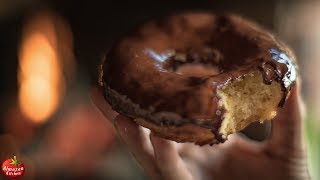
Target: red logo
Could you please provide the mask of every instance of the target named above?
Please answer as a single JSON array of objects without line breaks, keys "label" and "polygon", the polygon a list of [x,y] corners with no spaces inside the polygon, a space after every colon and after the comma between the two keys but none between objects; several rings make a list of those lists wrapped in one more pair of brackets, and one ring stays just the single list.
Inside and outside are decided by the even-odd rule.
[{"label": "red logo", "polygon": [[25,171],[25,168],[23,164],[18,162],[18,161],[15,155],[12,159],[7,159],[7,160],[3,162],[2,167],[2,173],[7,177],[11,178],[15,178],[19,177],[23,175]]}]

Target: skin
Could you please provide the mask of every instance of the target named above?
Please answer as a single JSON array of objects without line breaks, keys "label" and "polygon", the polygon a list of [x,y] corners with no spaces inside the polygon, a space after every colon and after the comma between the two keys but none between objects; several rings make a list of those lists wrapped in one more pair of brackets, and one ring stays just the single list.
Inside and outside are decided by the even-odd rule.
[{"label": "skin", "polygon": [[272,132],[271,136],[263,142],[256,142],[242,137],[237,134],[230,135],[225,143],[212,146],[198,146],[191,143],[177,143],[157,137],[138,125],[131,119],[121,115],[117,115],[105,101],[102,94],[101,89],[97,88],[92,91],[92,99],[94,103],[105,116],[109,120],[113,123],[121,140],[147,174],[153,179],[163,179],[174,180],[181,179],[186,180],[197,179],[234,180],[234,179],[241,180],[256,179],[263,180],[310,179],[303,140],[302,123],[303,118],[299,91],[296,85],[292,90],[283,108],[280,108],[276,117],[273,121]]}]

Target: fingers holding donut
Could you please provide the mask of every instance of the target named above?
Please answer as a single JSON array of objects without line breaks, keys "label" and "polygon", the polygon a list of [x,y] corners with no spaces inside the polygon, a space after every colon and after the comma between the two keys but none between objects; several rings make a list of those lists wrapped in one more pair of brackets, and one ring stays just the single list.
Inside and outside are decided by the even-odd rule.
[{"label": "fingers holding donut", "polygon": [[186,171],[183,167],[184,165],[178,153],[177,149],[172,142],[163,139],[150,134],[150,139],[148,136],[148,132],[143,128],[138,125],[131,119],[121,115],[117,115],[116,111],[113,111],[111,107],[104,99],[102,94],[102,90],[98,88],[94,88],[91,93],[91,98],[93,102],[106,118],[114,123],[114,125],[120,138],[126,146],[129,151],[150,177],[158,177],[155,179],[163,179],[162,174],[166,175],[165,179],[191,179],[190,173]]},{"label": "fingers holding donut", "polygon": [[115,118],[115,120],[114,124],[120,139],[121,139],[126,146],[128,150],[133,156],[138,163],[139,164],[140,164],[147,174],[151,177],[158,177],[157,179],[161,179],[161,177],[159,177],[162,173],[160,173],[157,165],[155,159],[152,147],[147,133],[143,131],[143,129],[133,121],[129,118],[119,115]]},{"label": "fingers holding donut", "polygon": [[187,170],[183,161],[179,155],[178,150],[173,142],[157,137],[151,133],[149,138],[148,136],[148,132],[144,131],[145,129],[136,124],[132,119],[120,115],[115,118],[114,123],[120,138],[125,144],[127,148],[137,161],[142,167],[149,176],[158,179],[184,179],[188,180],[193,178]]}]

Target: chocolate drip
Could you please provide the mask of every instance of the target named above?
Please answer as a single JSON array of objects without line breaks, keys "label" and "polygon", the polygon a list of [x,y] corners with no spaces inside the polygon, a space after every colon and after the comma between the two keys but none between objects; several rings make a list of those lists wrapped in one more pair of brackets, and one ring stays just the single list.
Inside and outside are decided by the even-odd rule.
[{"label": "chocolate drip", "polygon": [[219,129],[218,129],[214,127],[213,127],[211,131],[214,135],[216,139],[218,142],[219,143],[224,143],[227,139],[224,134],[219,133]]},{"label": "chocolate drip", "polygon": [[287,54],[283,51],[273,48],[271,48],[268,50],[271,56],[271,58],[261,64],[260,69],[264,79],[265,84],[271,84],[272,81],[276,81],[281,83],[283,92],[284,93],[282,98],[280,102],[279,103],[279,107],[283,106],[288,93],[294,85],[296,81],[297,77],[297,73],[296,68],[293,63],[292,61]]}]

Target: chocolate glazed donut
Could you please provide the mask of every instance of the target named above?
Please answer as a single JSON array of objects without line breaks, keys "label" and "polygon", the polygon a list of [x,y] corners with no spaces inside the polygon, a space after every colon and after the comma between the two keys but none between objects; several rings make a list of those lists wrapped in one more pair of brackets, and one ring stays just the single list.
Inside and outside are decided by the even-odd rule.
[{"label": "chocolate glazed donut", "polygon": [[270,120],[275,117],[278,107],[283,106],[291,88],[295,83],[297,76],[294,57],[287,47],[275,39],[272,35],[253,23],[249,21],[234,15],[216,15],[208,13],[185,13],[174,15],[145,23],[116,42],[107,54],[101,66],[101,74],[100,83],[104,90],[105,99],[115,111],[132,118],[139,124],[150,129],[157,135],[178,142],[193,142],[200,145],[224,142],[229,134],[242,130],[252,122]]}]

